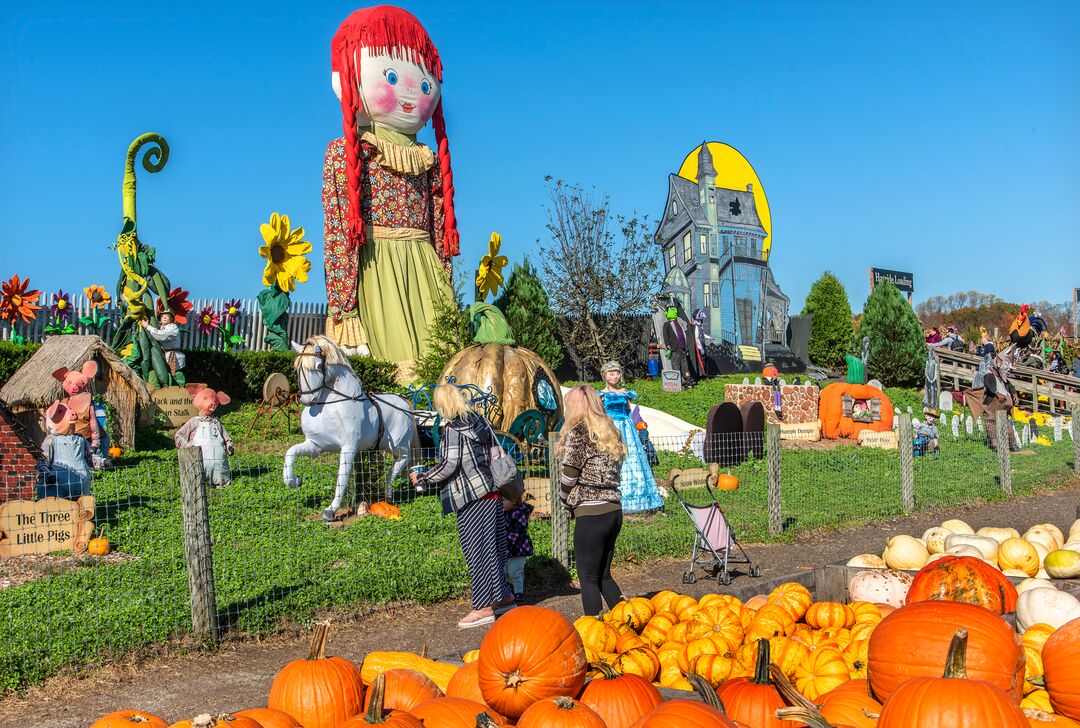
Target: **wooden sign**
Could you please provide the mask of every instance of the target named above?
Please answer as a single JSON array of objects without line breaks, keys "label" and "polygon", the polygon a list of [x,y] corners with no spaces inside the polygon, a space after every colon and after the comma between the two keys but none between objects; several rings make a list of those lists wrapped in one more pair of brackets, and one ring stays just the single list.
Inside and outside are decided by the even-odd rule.
[{"label": "wooden sign", "polygon": [[813,442],[819,441],[821,429],[819,420],[814,422],[800,423],[780,423],[780,435],[782,440],[789,440]]},{"label": "wooden sign", "polygon": [[152,392],[152,399],[164,414],[170,428],[178,428],[199,413],[192,402],[194,396],[184,387],[173,386],[175,387],[165,387],[157,389]]},{"label": "wooden sign", "polygon": [[[686,469],[672,469],[669,473],[668,478],[669,482],[673,482],[677,488],[701,488],[705,486],[710,473],[708,469],[704,468],[690,468]],[[708,484],[713,485],[712,480]]]},{"label": "wooden sign", "polygon": [[885,449],[898,449],[898,434],[894,431],[878,432],[874,432],[867,430],[863,430],[858,433],[858,441],[861,446],[870,447],[875,447]]},{"label": "wooden sign", "polygon": [[65,550],[77,554],[85,551],[94,529],[95,500],[94,496],[83,496],[75,500],[51,497],[35,501],[17,500],[8,502],[0,506],[0,557],[30,554],[42,554]]}]

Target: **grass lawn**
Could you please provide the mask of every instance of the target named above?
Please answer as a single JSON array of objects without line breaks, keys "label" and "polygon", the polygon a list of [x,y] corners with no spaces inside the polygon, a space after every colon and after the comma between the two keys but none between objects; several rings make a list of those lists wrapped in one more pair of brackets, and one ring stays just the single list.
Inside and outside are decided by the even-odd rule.
[{"label": "grass lawn", "polygon": [[[245,404],[224,413],[223,420],[240,447],[232,462],[236,476],[232,485],[209,493],[218,609],[222,623],[233,632],[269,633],[287,621],[305,622],[329,607],[406,600],[429,604],[466,593],[468,581],[453,518],[442,518],[437,498],[428,496],[404,504],[402,521],[367,518],[334,530],[311,518],[329,502],[337,458],[298,461],[305,485],[293,491],[281,483],[281,457],[286,443],[298,441],[279,417],[265,435],[244,436],[255,407]],[[97,476],[98,522],[118,550],[136,558],[122,563],[101,562],[0,591],[0,680],[0,689],[15,689],[39,682],[67,665],[91,665],[145,644],[160,643],[191,631],[175,453],[166,437],[141,441],[157,449],[127,456],[122,468]],[[827,451],[785,449],[782,457],[785,540],[811,529],[834,527],[901,513],[897,453],[843,446]],[[944,437],[942,454],[915,458],[917,507],[928,508],[1002,497],[996,481],[997,456],[978,441]],[[617,560],[625,562],[689,554],[694,530],[675,498],[670,498],[662,512],[646,518],[628,518],[618,545]],[[743,543],[768,539],[765,461],[752,459],[731,470],[740,480],[740,489],[722,494],[722,502]],[[1073,454],[1069,438],[1031,456],[1013,456],[1013,487],[1017,495],[1063,483]],[[643,405],[658,406],[698,425],[708,408],[722,399],[722,382],[707,382],[689,392],[668,394],[650,382],[636,383]],[[663,478],[671,468],[699,466],[695,457],[662,451],[656,474]],[[551,554],[550,522],[534,519],[530,529],[538,555]],[[542,556],[530,561],[530,581],[552,575]],[[704,491],[690,491],[691,499],[703,499]]]}]

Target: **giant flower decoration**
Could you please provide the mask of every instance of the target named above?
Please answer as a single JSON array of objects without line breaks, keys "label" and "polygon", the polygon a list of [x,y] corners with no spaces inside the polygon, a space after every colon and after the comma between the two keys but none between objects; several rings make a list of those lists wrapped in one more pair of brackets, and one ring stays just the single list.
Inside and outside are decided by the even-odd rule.
[{"label": "giant flower decoration", "polygon": [[66,322],[72,315],[72,308],[69,294],[60,289],[52,297],[52,302],[50,309],[52,314],[55,319]]},{"label": "giant flower decoration", "polygon": [[241,311],[241,302],[237,299],[232,299],[226,303],[221,312],[220,317],[223,322],[230,324],[234,324]]},{"label": "giant flower decoration", "polygon": [[102,308],[111,304],[111,296],[102,285],[93,284],[84,288],[84,292],[88,299],[91,309]]},{"label": "giant flower decoration", "polygon": [[[187,314],[194,308],[194,304],[187,300],[189,295],[189,291],[177,287],[172,289],[169,293],[166,303],[170,312],[173,314],[175,323],[182,326],[188,322]],[[159,316],[164,310],[164,306],[159,298],[156,306]]]},{"label": "giant flower decoration", "polygon": [[30,278],[20,280],[19,275],[13,275],[11,279],[0,284],[0,320],[9,321],[13,326],[20,317],[27,323],[32,323],[41,307],[37,303],[41,294],[39,290],[29,290]]},{"label": "giant flower decoration", "polygon": [[260,231],[266,244],[259,247],[259,254],[267,261],[263,275],[263,285],[270,286],[276,285],[282,292],[294,291],[297,280],[302,283],[307,281],[311,264],[304,256],[312,250],[312,244],[303,240],[306,231],[301,227],[291,230],[288,215],[280,215],[275,211],[271,216],[269,224],[263,223],[260,227]]},{"label": "giant flower decoration", "polygon": [[205,335],[209,335],[219,327],[219,319],[218,314],[214,313],[210,306],[205,306],[199,313],[197,319],[197,327],[199,331]]},{"label": "giant flower decoration", "polygon": [[501,245],[501,235],[494,231],[490,236],[488,254],[483,257],[479,266],[476,279],[477,299],[483,301],[489,293],[494,296],[503,285],[504,281],[501,270],[508,264],[507,256],[498,255]]}]

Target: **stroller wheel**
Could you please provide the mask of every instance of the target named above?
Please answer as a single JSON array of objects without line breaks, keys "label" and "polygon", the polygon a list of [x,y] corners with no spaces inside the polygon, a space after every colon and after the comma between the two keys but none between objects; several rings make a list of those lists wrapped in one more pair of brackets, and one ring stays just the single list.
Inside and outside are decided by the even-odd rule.
[{"label": "stroller wheel", "polygon": [[756,578],[760,577],[762,573],[760,567],[756,565],[752,565],[749,570],[749,576]]},{"label": "stroller wheel", "polygon": [[684,572],[682,579],[683,583],[688,584],[692,584],[696,582],[697,578],[695,573],[691,571],[686,571],[688,572]]},{"label": "stroller wheel", "polygon": [[718,584],[725,586],[730,585],[732,580],[730,576],[727,572],[721,572],[717,577]]}]

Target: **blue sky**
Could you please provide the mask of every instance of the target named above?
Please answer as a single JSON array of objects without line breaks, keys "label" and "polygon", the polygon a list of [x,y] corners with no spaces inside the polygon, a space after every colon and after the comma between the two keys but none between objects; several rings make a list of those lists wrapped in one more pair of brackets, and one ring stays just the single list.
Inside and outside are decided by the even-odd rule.
[{"label": "blue sky", "polygon": [[[774,224],[774,272],[798,311],[813,279],[829,268],[847,284],[853,308],[862,308],[869,265],[915,272],[916,298],[976,288],[1012,299],[1067,300],[1080,281],[1080,43],[1080,2],[765,2],[651,3],[628,1],[616,3],[406,3],[428,28],[444,59],[446,108],[463,251],[459,270],[473,271],[492,229],[501,232],[511,261],[534,255],[544,231],[547,174],[609,192],[614,210],[659,215],[667,177],[702,139],[724,141],[741,150],[754,165],[769,196]],[[293,300],[322,301],[320,171],[326,143],[341,132],[340,111],[329,85],[329,41],[338,25],[358,4],[338,2],[132,3],[53,1],[3,5],[0,16],[0,213],[3,223],[0,276],[27,275],[43,290],[116,282],[117,266],[109,246],[118,232],[123,158],[129,142],[141,132],[158,131],[169,140],[173,155],[162,174],[139,174],[139,229],[168,276],[195,295],[253,297],[260,287],[259,226],[276,209],[309,231],[314,275]]]}]

